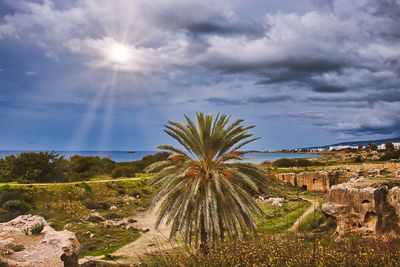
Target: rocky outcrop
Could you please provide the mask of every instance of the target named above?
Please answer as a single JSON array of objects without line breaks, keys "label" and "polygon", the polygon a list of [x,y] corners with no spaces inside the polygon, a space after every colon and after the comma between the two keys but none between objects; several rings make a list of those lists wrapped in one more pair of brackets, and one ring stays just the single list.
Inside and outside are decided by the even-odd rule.
[{"label": "rocky outcrop", "polygon": [[[35,266],[47,267],[66,266],[73,267],[78,266],[79,248],[79,243],[74,234],[69,231],[56,231],[50,227],[43,217],[30,215],[22,215],[6,223],[0,223],[0,262],[4,262],[8,266],[12,267]],[[29,233],[26,229],[30,229],[34,225],[43,225],[44,227],[40,233],[34,234]]]},{"label": "rocky outcrop", "polygon": [[400,229],[400,188],[395,186],[392,181],[386,183],[381,181],[377,183],[367,179],[360,179],[349,182],[333,186],[330,191],[329,196],[329,202],[323,206],[323,213],[327,216],[335,219],[337,224],[337,232],[339,236],[345,236],[351,233],[362,235],[370,235],[384,233],[398,233]]}]

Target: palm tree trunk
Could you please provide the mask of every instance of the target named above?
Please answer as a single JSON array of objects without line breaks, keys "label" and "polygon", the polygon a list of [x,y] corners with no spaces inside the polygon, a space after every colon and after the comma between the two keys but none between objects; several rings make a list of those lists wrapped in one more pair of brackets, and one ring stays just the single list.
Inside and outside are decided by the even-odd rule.
[{"label": "palm tree trunk", "polygon": [[203,255],[207,255],[209,251],[208,252],[207,235],[205,228],[204,220],[204,216],[200,216],[203,218],[201,218],[200,235],[200,251]]}]

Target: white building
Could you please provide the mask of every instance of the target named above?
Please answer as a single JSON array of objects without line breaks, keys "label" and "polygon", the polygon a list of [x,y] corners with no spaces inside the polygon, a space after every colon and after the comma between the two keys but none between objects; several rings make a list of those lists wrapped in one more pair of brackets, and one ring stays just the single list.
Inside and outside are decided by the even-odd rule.
[{"label": "white building", "polygon": [[386,148],[385,144],[382,144],[377,146],[378,150],[384,150]]},{"label": "white building", "polygon": [[[396,142],[398,143],[393,143],[394,149],[398,150],[399,148],[400,150],[400,142]],[[378,150],[384,150],[386,147],[386,145],[384,144],[382,144],[378,146]]]},{"label": "white building", "polygon": [[395,149],[398,150],[400,149],[400,142],[396,142],[398,143],[393,143]]},{"label": "white building", "polygon": [[335,150],[339,150],[351,148],[352,149],[357,149],[358,147],[358,146],[342,145],[339,145],[335,146],[330,146],[329,149],[330,151]]}]

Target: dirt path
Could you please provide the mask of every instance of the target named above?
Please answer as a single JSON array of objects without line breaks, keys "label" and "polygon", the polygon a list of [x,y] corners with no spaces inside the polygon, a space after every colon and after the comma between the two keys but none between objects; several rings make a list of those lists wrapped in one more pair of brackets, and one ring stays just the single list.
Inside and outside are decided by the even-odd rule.
[{"label": "dirt path", "polygon": [[140,263],[147,253],[155,252],[161,249],[162,250],[173,248],[169,239],[169,226],[162,225],[157,229],[154,228],[154,224],[156,220],[156,214],[154,210],[136,214],[134,217],[138,222],[134,224],[137,229],[148,229],[149,231],[145,232],[136,240],[122,247],[110,254],[118,258],[114,261],[110,261],[104,260],[104,255],[93,257],[85,257],[79,260],[79,263],[82,264],[89,260],[94,258],[100,262],[104,262],[120,264],[125,264],[130,266],[134,266],[134,264]]},{"label": "dirt path", "polygon": [[302,222],[307,216],[311,214],[318,209],[319,205],[319,204],[318,200],[314,200],[305,198],[304,199],[312,203],[312,205],[302,214],[288,230],[290,232],[297,232]]},{"label": "dirt path", "polygon": [[130,264],[139,262],[142,257],[147,253],[155,252],[160,249],[168,249],[172,247],[169,240],[169,226],[162,225],[157,229],[154,228],[154,224],[156,220],[156,215],[154,211],[148,211],[141,214],[141,217],[135,216],[138,221],[136,226],[140,229],[146,228],[150,230],[149,231],[141,235],[138,239],[133,242],[128,244],[111,254],[117,256],[122,256],[123,258],[117,262],[121,263]]}]

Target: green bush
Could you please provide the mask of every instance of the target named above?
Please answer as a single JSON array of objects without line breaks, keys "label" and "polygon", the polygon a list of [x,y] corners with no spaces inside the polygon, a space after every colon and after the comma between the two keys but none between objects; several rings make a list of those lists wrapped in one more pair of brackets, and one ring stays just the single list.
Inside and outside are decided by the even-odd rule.
[{"label": "green bush", "polygon": [[90,198],[88,198],[83,201],[83,205],[88,209],[94,210],[95,209],[107,210],[111,207],[110,206],[107,202],[101,201],[96,201]]},{"label": "green bush", "polygon": [[115,178],[122,177],[133,177],[137,173],[143,172],[144,168],[157,161],[168,158],[169,154],[164,152],[146,156],[139,160],[131,162],[125,162],[117,163],[108,158],[104,158],[91,156],[90,157],[75,155],[68,159],[66,159],[54,152],[24,152],[17,155],[12,155],[8,156],[4,159],[0,159],[0,182],[16,181],[22,183],[58,182],[79,181],[83,181],[91,179],[97,176],[106,175],[110,175]]},{"label": "green bush", "polygon": [[108,220],[115,220],[122,219],[122,216],[116,213],[108,213],[104,215],[104,218]]},{"label": "green bush", "polygon": [[11,180],[27,183],[32,182],[39,182],[66,181],[67,179],[64,175],[66,164],[66,160],[53,151],[54,152],[24,152],[17,155],[18,156],[11,155],[2,160],[0,166],[0,176],[2,180],[12,181]]},{"label": "green bush", "polygon": [[29,208],[27,204],[23,201],[17,200],[7,200],[2,206],[4,209],[9,211],[14,212],[24,213],[29,210]]},{"label": "green bush", "polygon": [[272,162],[272,166],[277,167],[301,167],[316,166],[320,166],[324,165],[324,164],[318,161],[305,159],[301,158],[293,159],[281,158],[283,159],[279,159]]},{"label": "green bush", "polygon": [[392,151],[386,151],[384,155],[380,157],[381,162],[382,161],[385,161],[393,159],[400,159],[400,150],[396,150]]},{"label": "green bush", "polygon": [[92,215],[90,215],[87,220],[88,221],[94,223],[99,223],[103,221],[104,221],[104,219],[98,216]]},{"label": "green bush", "polygon": [[43,223],[38,223],[30,227],[30,231],[32,235],[39,235],[43,230],[45,226]]},{"label": "green bush", "polygon": [[25,248],[23,245],[17,244],[18,245],[12,244],[10,247],[13,251],[18,252],[23,251]]},{"label": "green bush", "polygon": [[111,172],[111,176],[114,178],[125,177],[134,177],[139,170],[139,168],[135,166],[119,166],[121,167],[117,167]]}]

